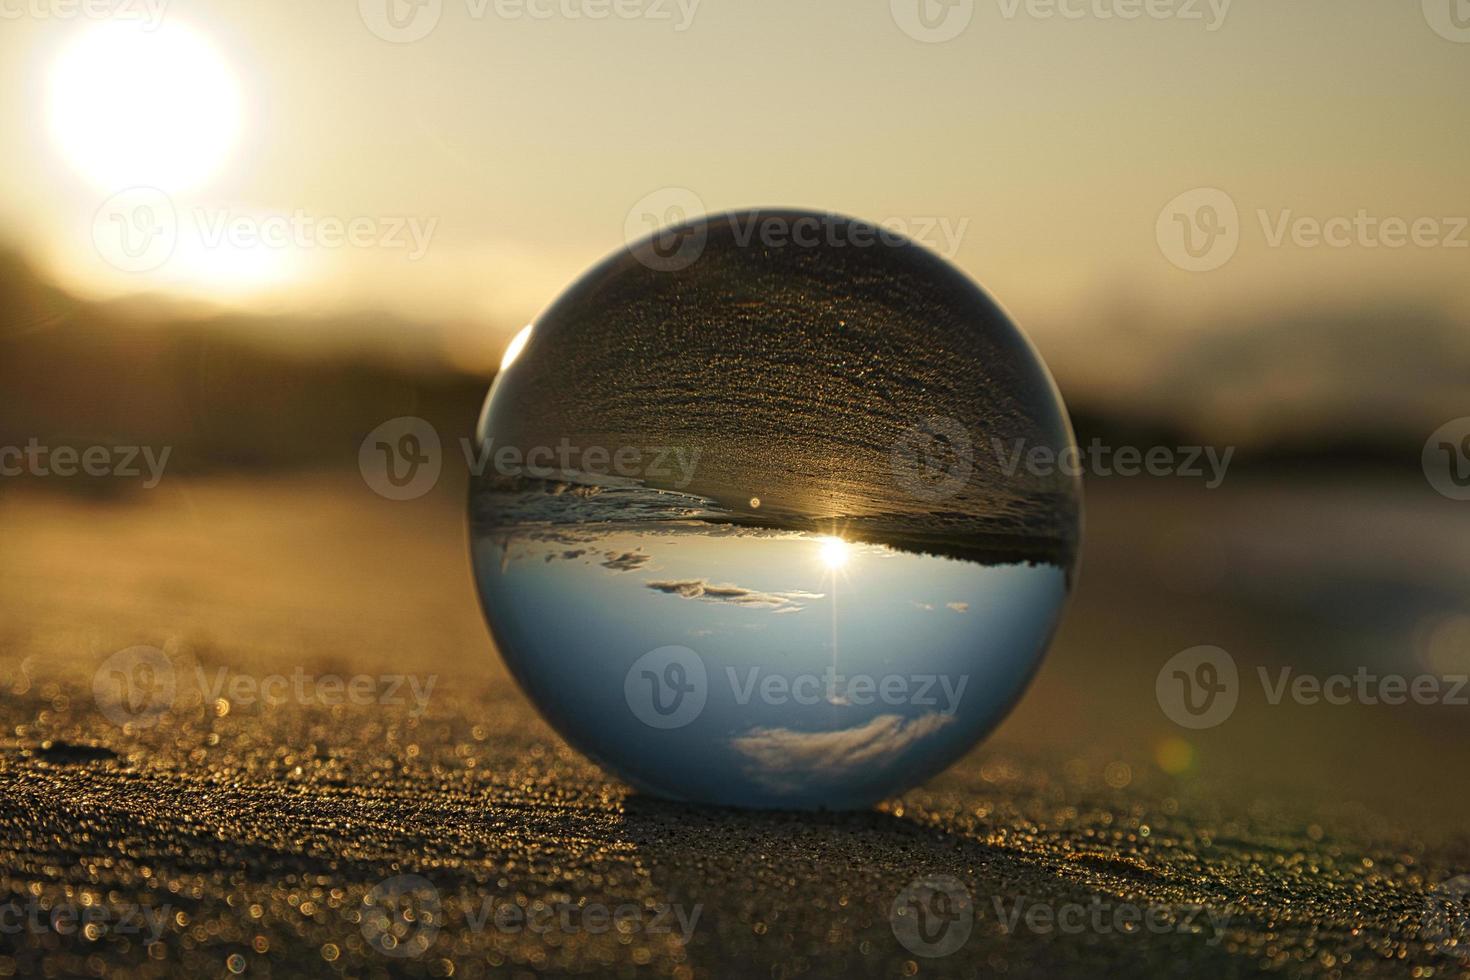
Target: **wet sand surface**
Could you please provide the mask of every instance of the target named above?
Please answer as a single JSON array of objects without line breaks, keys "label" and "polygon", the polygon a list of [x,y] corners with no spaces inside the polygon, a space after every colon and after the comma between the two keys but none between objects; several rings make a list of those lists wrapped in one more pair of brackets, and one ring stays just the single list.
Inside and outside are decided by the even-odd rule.
[{"label": "wet sand surface", "polygon": [[[172,478],[153,491],[107,500],[7,484],[0,494],[0,908],[0,975],[458,976],[591,973],[627,976],[995,976],[1470,975],[1470,936],[1436,889],[1470,868],[1467,707],[1272,704],[1249,683],[1228,722],[1197,733],[1170,724],[1155,701],[1154,677],[1173,652],[1207,642],[1232,650],[1244,675],[1285,664],[1320,673],[1368,664],[1412,674],[1425,625],[1466,603],[1466,516],[1422,487],[1371,486],[1325,494],[1310,486],[1234,483],[1211,493],[1163,481],[1089,485],[1088,529],[1077,593],[1053,652],[1024,700],[994,736],[940,778],[869,813],[756,813],[679,806],[635,795],[569,751],[535,715],[506,676],[478,616],[466,549],[463,484],[449,475],[429,498],[398,504],[375,497],[354,474],[245,480]],[[956,877],[974,901],[974,929],[955,953],[920,957],[896,939],[889,911],[910,881],[930,874]],[[119,726],[93,696],[98,671],[115,652],[143,643],[163,649],[177,674],[172,710],[144,725]],[[418,921],[388,953],[370,902],[406,879],[418,893]],[[363,676],[366,704],[323,681]]]}]

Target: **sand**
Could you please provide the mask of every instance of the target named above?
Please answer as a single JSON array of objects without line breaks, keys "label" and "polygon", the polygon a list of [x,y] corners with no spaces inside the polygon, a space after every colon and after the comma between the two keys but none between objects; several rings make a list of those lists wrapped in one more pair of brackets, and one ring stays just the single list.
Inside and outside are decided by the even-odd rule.
[{"label": "sand", "polygon": [[[1275,513],[1260,501],[1210,496],[1208,523],[1194,499],[1096,491],[1080,590],[1053,655],[1022,705],[993,738],[940,778],[869,813],[799,815],[690,808],[636,796],[569,751],[535,716],[501,669],[476,611],[464,542],[463,485],[451,480],[420,502],[384,502],[351,474],[238,481],[173,479],[151,492],[105,500],[6,486],[0,506],[0,962],[0,975],[511,976],[528,973],[675,976],[1234,976],[1274,970],[1289,975],[1470,976],[1470,936],[1435,889],[1470,867],[1464,824],[1464,713],[1276,710],[1255,698],[1221,729],[1193,735],[1169,725],[1152,702],[1152,679],[1164,657],[1192,642],[1222,642],[1249,659],[1314,642],[1347,658],[1351,622],[1329,634],[1281,589],[1273,607],[1242,584],[1290,572],[1289,548],[1226,571],[1181,556]],[[889,913],[911,881],[951,875],[971,899],[974,927],[957,951],[931,959],[901,944]],[[177,674],[170,710],[132,726],[116,725],[94,695],[94,675],[110,656],[138,643],[160,647]],[[393,888],[403,888],[415,921],[373,917]],[[1449,540],[1414,567],[1458,562]]]}]

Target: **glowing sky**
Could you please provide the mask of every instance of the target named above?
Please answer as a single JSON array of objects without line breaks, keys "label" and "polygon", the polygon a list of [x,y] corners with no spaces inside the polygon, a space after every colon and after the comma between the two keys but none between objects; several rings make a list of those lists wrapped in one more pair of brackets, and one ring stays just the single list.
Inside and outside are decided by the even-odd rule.
[{"label": "glowing sky", "polygon": [[[1463,312],[1468,248],[1374,245],[1357,232],[1345,247],[1271,241],[1282,220],[1354,217],[1446,220],[1470,212],[1464,172],[1470,45],[1427,1],[1333,0],[1240,4],[1156,0],[1163,17],[1100,16],[1144,6],[1125,0],[960,0],[969,24],[943,44],[915,40],[900,26],[906,1],[625,0],[599,8],[596,0],[371,0],[312,3],[129,0],[102,26],[66,0],[4,0],[0,16],[0,230],[73,288],[98,294],[157,289],[270,309],[387,308],[423,319],[449,317],[488,326],[499,347],[578,272],[621,243],[632,212],[663,187],[685,188],[708,210],[752,204],[807,205],[893,222],[958,261],[1042,340],[1087,330],[1105,309],[1187,325],[1224,308],[1279,307],[1325,295],[1409,292]],[[1188,273],[1171,260],[1157,232],[1165,205],[1191,188],[1222,188],[1239,211],[1238,249],[1221,269]],[[115,193],[139,184],[165,191],[175,222],[168,256],[110,254],[97,237],[122,232],[140,201],[120,220],[105,211]],[[89,31],[149,31],[152,40],[101,45],[68,74],[65,65]]]}]

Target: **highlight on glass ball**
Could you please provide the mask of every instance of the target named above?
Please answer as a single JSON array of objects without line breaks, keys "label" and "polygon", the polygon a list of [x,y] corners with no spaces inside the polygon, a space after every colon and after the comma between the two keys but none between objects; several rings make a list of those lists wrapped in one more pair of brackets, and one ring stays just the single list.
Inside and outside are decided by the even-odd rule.
[{"label": "highlight on glass ball", "polygon": [[1077,551],[1080,493],[1070,467],[1036,464],[1075,449],[1065,410],[1043,363],[1013,322],[982,290],[943,258],[881,227],[830,214],[762,209],[699,217],[632,243],[582,276],[511,344],[476,431],[485,466],[473,480],[469,505],[473,561],[483,608],[500,654],[531,700],[568,743],[640,791],[684,801],[763,808],[864,808],[929,779],[972,749],[1014,705],[1043,657],[1069,590]]}]

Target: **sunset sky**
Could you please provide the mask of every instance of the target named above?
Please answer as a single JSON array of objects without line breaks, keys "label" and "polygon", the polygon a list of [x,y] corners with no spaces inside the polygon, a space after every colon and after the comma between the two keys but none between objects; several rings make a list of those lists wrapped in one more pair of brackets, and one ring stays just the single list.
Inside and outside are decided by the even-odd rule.
[{"label": "sunset sky", "polygon": [[[1464,97],[1470,82],[1470,35],[1431,0],[1301,0],[1291,3],[1153,0],[1165,17],[1101,16],[1132,10],[1129,0],[983,0],[930,11],[970,17],[947,42],[918,41],[907,1],[625,0],[597,20],[598,0],[331,0],[308,3],[123,0],[105,22],[68,0],[3,0],[0,17],[0,232],[70,288],[95,296],[151,290],[266,311],[309,312],[384,309],[419,320],[469,323],[499,346],[585,267],[620,244],[642,201],[664,188],[683,188],[708,210],[766,203],[830,209],[897,225],[953,258],[1003,302],[1044,345],[1084,338],[1100,319],[1130,316],[1184,330],[1221,319],[1306,305],[1405,298],[1459,317],[1469,308],[1470,233],[1452,219],[1470,213]],[[1195,188],[1220,188],[1238,209],[1238,251],[1214,271],[1185,271],[1161,247],[1170,200]],[[158,266],[134,271],[97,239],[117,230],[116,193],[140,185],[175,209],[174,245]],[[1272,240],[1288,217],[1428,220],[1421,243],[1391,248],[1355,230],[1343,246]],[[261,241],[294,215],[329,228]],[[329,227],[356,222],[357,244],[336,242]]]}]

